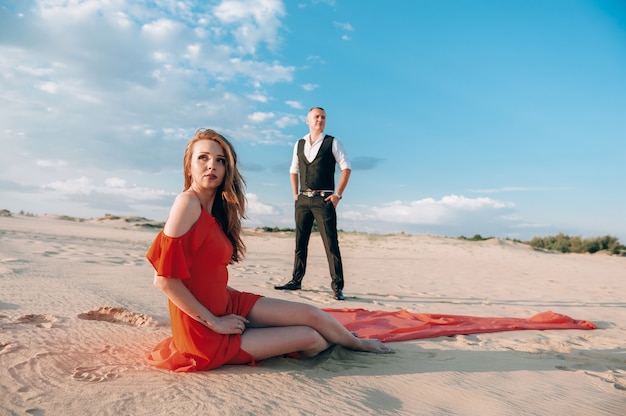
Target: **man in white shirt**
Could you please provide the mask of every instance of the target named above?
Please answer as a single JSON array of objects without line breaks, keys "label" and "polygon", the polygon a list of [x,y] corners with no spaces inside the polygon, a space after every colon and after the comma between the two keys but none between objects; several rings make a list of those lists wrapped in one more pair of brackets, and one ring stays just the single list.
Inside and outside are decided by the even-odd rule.
[{"label": "man in white shirt", "polygon": [[[351,166],[339,141],[332,136],[324,134],[326,115],[324,108],[314,107],[308,112],[306,121],[310,132],[295,144],[290,171],[290,177],[295,203],[296,243],[294,266],[292,280],[283,285],[274,287],[278,290],[299,290],[306,270],[308,246],[314,219],[316,222],[325,247],[332,281],[331,284],[335,299],[344,300],[343,290],[344,284],[342,263],[338,241],[336,208],[348,183],[351,172]],[[336,164],[342,172],[336,189],[334,178]]]}]

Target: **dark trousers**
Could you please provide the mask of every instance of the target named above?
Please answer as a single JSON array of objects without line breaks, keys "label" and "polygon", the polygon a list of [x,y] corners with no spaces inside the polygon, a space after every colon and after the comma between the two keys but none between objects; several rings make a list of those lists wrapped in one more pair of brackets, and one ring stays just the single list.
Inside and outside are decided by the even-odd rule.
[{"label": "dark trousers", "polygon": [[293,274],[293,280],[300,282],[305,275],[308,251],[308,246],[314,219],[317,223],[325,249],[332,281],[331,285],[333,290],[342,290],[344,285],[342,261],[339,248],[337,232],[337,218],[335,208],[331,201],[324,201],[324,197],[320,196],[310,197],[300,194],[295,204],[296,240],[295,256]]}]

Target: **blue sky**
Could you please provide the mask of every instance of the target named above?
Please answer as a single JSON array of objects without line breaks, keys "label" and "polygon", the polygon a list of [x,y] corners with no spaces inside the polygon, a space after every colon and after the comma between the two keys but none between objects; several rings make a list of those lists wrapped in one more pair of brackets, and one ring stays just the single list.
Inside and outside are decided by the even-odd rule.
[{"label": "blue sky", "polygon": [[398,232],[455,236],[476,234],[523,239],[562,233],[589,237],[611,234],[626,244],[626,149],[626,5],[623,1],[533,0],[486,1],[250,0],[215,1],[161,0],[0,0],[0,208],[37,214],[61,214],[93,219],[108,213],[162,220],[183,184],[181,168],[184,145],[198,127],[219,129],[236,144],[248,184],[249,226],[293,227],[293,205],[288,172],[293,143],[307,132],[304,120],[309,107],[322,106],[327,110],[327,132],[341,139],[353,164],[352,178],[337,212],[341,229],[381,233]]}]

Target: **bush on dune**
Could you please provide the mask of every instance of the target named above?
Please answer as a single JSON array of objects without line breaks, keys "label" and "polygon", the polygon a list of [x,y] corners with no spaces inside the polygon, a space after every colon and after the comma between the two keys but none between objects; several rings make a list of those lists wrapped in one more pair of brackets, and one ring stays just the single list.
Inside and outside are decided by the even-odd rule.
[{"label": "bush on dune", "polygon": [[459,237],[459,239],[469,241],[484,241],[489,240],[495,238],[493,237],[484,237],[480,234],[475,234],[474,236],[470,238],[462,235],[462,236]]},{"label": "bush on dune", "polygon": [[[518,243],[527,244],[535,248],[550,251],[556,251],[564,253],[591,253],[604,252],[615,255],[626,255],[626,246],[622,245],[618,238],[608,235],[600,237],[590,238],[582,238],[578,236],[570,236],[560,233],[554,236],[538,237],[534,237],[529,241],[511,240]],[[462,236],[458,239],[469,241],[486,241],[494,237],[482,237],[479,233],[471,237]]]},{"label": "bush on dune", "polygon": [[558,251],[564,253],[595,253],[601,251],[605,251],[611,254],[622,254],[626,251],[626,247],[620,243],[618,238],[608,235],[602,237],[588,238],[582,238],[578,236],[573,237],[560,233],[555,236],[539,237],[535,237],[527,243],[533,247],[547,250]]}]

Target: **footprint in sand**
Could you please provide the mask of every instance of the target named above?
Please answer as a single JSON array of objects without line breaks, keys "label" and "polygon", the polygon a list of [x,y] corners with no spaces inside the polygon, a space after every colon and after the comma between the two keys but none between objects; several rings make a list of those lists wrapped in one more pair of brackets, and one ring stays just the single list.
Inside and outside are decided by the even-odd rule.
[{"label": "footprint in sand", "polygon": [[34,325],[39,328],[43,328],[48,329],[52,328],[57,327],[57,322],[61,322],[61,319],[53,315],[45,314],[27,314],[29,315],[24,315],[12,320],[8,317],[4,315],[0,315],[0,329],[11,329],[16,327],[21,324],[27,324]]},{"label": "footprint in sand", "polygon": [[[145,326],[158,326],[159,324],[152,318],[143,314],[138,314],[124,308],[104,306],[78,315],[78,319],[100,321],[118,324],[129,325],[138,327]],[[85,366],[75,367],[71,377],[76,381],[99,382],[108,381],[116,379],[124,372],[130,368],[134,367],[114,365],[95,365],[91,366]],[[105,345],[99,352],[102,354],[110,354],[115,352],[115,347],[110,345]]]},{"label": "footprint in sand", "polygon": [[72,377],[74,380],[78,381],[99,382],[113,380],[118,378],[122,372],[126,370],[126,368],[117,366],[83,366],[81,367],[76,367],[73,372]]},{"label": "footprint in sand", "polygon": [[37,327],[50,329],[55,326],[54,324],[60,320],[56,317],[48,314],[29,314],[17,318],[16,323],[25,324],[33,324]]},{"label": "footprint in sand", "polygon": [[5,274],[14,273],[19,271],[19,267],[28,262],[24,260],[16,258],[0,258],[0,275]]},{"label": "footprint in sand", "polygon": [[0,355],[10,353],[17,350],[24,348],[24,346],[17,343],[13,343],[9,342],[6,343],[0,342]]},{"label": "footprint in sand", "polygon": [[143,314],[138,314],[126,309],[122,308],[104,306],[78,315],[78,319],[88,320],[92,320],[136,326],[158,326],[157,322],[152,318]]},{"label": "footprint in sand", "polygon": [[560,370],[576,372],[581,371],[585,374],[591,376],[596,377],[605,382],[612,384],[616,389],[626,391],[626,359],[623,355],[617,354],[600,354],[594,353],[582,352],[574,356],[567,356],[561,355],[558,357],[566,361],[571,361],[576,362],[571,365],[560,365],[555,367]]}]

